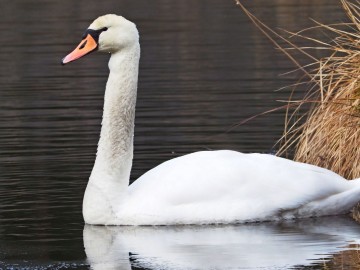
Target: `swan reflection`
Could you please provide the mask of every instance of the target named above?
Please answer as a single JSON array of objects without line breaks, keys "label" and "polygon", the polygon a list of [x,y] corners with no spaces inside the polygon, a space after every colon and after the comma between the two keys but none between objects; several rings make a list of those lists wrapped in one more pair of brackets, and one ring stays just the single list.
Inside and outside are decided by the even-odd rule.
[{"label": "swan reflection", "polygon": [[308,265],[321,258],[328,257],[332,253],[338,252],[346,248],[349,244],[358,243],[360,230],[360,226],[348,217],[330,217],[324,218],[297,220],[278,223],[266,223],[219,226],[208,226],[116,227],[101,227],[88,225],[84,226],[84,245],[88,260],[93,269],[129,269],[133,266],[149,269],[251,269],[261,268],[272,269],[286,268],[298,265]]}]

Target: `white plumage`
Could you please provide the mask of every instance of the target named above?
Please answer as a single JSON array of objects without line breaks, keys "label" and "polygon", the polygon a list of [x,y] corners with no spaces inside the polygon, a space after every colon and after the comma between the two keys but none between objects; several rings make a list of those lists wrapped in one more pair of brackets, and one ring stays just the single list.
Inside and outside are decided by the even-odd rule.
[{"label": "white plumage", "polygon": [[[347,213],[360,199],[360,180],[348,181],[331,171],[310,165],[296,162],[265,154],[245,154],[229,150],[197,152],[167,161],[146,173],[128,187],[133,154],[133,138],[135,107],[140,51],[138,31],[133,23],[120,16],[106,15],[97,19],[90,25],[90,29],[97,30],[106,29],[98,36],[98,51],[112,52],[109,64],[110,73],[106,87],[102,127],[96,159],[85,194],[83,206],[83,213],[86,224],[120,225],[154,225],[232,223],[284,219]],[[67,56],[65,64],[72,60]]]}]

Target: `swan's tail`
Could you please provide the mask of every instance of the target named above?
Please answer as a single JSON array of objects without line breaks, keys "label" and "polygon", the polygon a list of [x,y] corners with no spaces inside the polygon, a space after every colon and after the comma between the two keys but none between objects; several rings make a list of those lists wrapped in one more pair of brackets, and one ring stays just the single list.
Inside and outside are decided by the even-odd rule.
[{"label": "swan's tail", "polygon": [[333,215],[344,214],[349,213],[356,204],[360,202],[360,178],[352,180],[348,182],[353,186],[347,190],[342,192],[328,197],[321,200],[312,202],[300,208],[298,212],[302,217]]},{"label": "swan's tail", "polygon": [[360,186],[360,178],[355,178],[357,179],[350,180],[349,183],[355,187],[358,186]]}]

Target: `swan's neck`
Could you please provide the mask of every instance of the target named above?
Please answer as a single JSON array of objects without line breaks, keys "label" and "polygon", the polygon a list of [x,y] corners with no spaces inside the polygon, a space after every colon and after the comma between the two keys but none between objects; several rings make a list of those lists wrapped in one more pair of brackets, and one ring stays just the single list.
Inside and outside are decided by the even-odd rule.
[{"label": "swan's neck", "polygon": [[112,54],[109,63],[110,74],[106,86],[102,124],[96,159],[85,194],[83,206],[83,210],[85,221],[89,223],[95,223],[92,216],[104,216],[109,209],[112,215],[128,187],[133,155],[133,140],[135,109],[140,51],[139,44],[123,50],[119,52]]},{"label": "swan's neck", "polygon": [[133,139],[135,108],[137,87],[138,73],[138,60],[139,62],[138,50],[134,49],[129,51],[121,51],[111,56],[109,63],[110,74],[106,86],[101,133],[98,145],[97,155],[94,167],[90,179],[101,181],[105,176],[125,187],[128,186],[133,154]]}]

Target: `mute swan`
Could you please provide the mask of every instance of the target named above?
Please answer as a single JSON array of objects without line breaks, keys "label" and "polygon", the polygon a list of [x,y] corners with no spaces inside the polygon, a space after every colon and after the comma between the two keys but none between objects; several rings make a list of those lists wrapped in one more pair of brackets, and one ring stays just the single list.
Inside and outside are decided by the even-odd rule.
[{"label": "mute swan", "polygon": [[110,73],[106,86],[102,126],[95,163],[85,193],[83,203],[83,215],[86,223],[104,225],[157,225],[190,224],[233,223],[273,220],[347,213],[360,199],[360,180],[348,181],[331,171],[311,165],[295,162],[271,155],[263,154],[245,154],[229,150],[197,152],[173,159],[163,163],[146,173],[129,186],[129,179],[133,155],[133,143],[134,121],[140,51],[139,35],[135,24],[120,16],[110,14],[97,18],[85,32],[79,46],[62,60],[62,65],[73,61],[96,50],[111,53],[109,64]]}]

